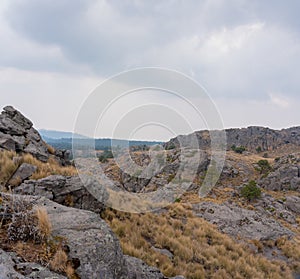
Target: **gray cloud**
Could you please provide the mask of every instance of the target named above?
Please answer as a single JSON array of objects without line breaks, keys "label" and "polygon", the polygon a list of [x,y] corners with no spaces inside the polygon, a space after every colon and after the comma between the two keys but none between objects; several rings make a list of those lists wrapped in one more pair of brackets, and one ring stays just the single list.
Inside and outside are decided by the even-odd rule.
[{"label": "gray cloud", "polygon": [[[13,68],[34,73],[49,72],[68,77],[65,83],[75,80],[84,83],[79,88],[93,88],[96,84],[92,83],[87,87],[85,76],[95,81],[95,76],[106,77],[133,67],[154,66],[176,69],[195,78],[199,82],[204,85],[213,98],[223,100],[218,103],[240,106],[252,104],[258,102],[270,107],[270,114],[274,113],[271,107],[285,109],[292,103],[299,102],[300,81],[297,70],[300,63],[300,19],[298,15],[300,2],[296,0],[283,1],[277,0],[272,1],[222,0],[190,1],[176,0],[158,1],[76,0],[45,1],[34,0],[22,1],[5,1],[0,11],[1,52],[0,65],[2,69]],[[278,123],[278,118],[274,116],[274,122]],[[225,114],[231,113],[224,109]],[[244,122],[249,122],[248,116]],[[232,116],[225,119],[234,119]],[[62,99],[64,94],[61,90]]]}]

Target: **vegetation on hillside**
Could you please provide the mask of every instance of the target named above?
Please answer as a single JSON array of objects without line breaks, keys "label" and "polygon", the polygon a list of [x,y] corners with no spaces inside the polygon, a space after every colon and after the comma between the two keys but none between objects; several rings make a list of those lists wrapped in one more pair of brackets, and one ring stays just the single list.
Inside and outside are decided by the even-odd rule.
[{"label": "vegetation on hillside", "polygon": [[[166,211],[159,213],[131,214],[119,212],[111,209],[107,209],[102,216],[110,225],[114,232],[119,236],[124,253],[141,259],[150,265],[158,267],[167,276],[174,276],[180,274],[184,275],[187,279],[198,278],[293,278],[290,268],[284,262],[273,262],[259,255],[255,255],[244,245],[237,243],[228,236],[219,232],[216,227],[202,219],[194,216],[189,205],[180,203],[175,203],[169,207]],[[171,256],[163,252],[156,249],[165,249],[171,252]]]}]

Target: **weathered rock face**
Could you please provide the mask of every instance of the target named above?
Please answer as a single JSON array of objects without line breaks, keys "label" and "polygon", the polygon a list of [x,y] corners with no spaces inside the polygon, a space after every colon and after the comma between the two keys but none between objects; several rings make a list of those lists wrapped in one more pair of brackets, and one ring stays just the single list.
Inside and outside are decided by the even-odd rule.
[{"label": "weathered rock face", "polygon": [[[45,162],[49,159],[50,155],[48,148],[46,144],[42,139],[37,130],[33,128],[32,122],[11,106],[6,106],[0,116],[0,149],[12,150],[12,151],[28,153],[31,154],[38,159]],[[55,157],[59,161],[63,164],[68,164],[68,154],[64,151],[56,152]]]},{"label": "weathered rock face", "polygon": [[286,198],[285,204],[288,209],[293,212],[295,212],[295,213],[300,215],[300,197],[292,196],[290,196]]},{"label": "weathered rock face", "polygon": [[52,224],[54,235],[58,235],[66,239],[70,250],[69,256],[81,265],[75,270],[82,279],[112,278],[124,278],[122,275],[126,273],[126,269],[122,252],[119,242],[116,237],[105,222],[100,218],[98,214],[92,212],[66,207],[50,201],[44,198],[40,198],[35,203],[45,206]]},{"label": "weathered rock face", "polygon": [[[255,126],[250,126],[252,127],[237,129],[226,129],[227,149],[230,149],[232,145],[239,146],[244,146],[249,151],[255,152],[260,146],[261,151],[265,151],[277,149],[278,147],[283,146],[287,144],[292,144],[300,146],[300,127],[295,127],[287,129],[278,130],[274,130],[267,128]],[[180,142],[183,144],[188,142],[192,140],[193,135],[197,136],[199,143],[199,148],[204,149],[210,149],[211,143],[209,132],[205,130],[196,132],[190,135],[179,136],[170,140],[169,142],[164,145],[168,148],[170,148],[174,146],[178,147]]]},{"label": "weathered rock face", "polygon": [[7,142],[0,147],[7,148],[14,151],[30,153],[37,158],[42,161],[47,161],[49,157],[46,144],[42,140],[38,132],[34,129],[31,121],[26,118],[19,112],[10,106],[6,106],[0,116],[0,137],[14,142],[14,147],[12,143],[8,146]]},{"label": "weathered rock face", "polygon": [[47,268],[35,263],[24,262],[21,258],[17,257],[15,253],[9,253],[4,251],[0,248],[0,279],[32,279],[47,278],[66,279],[66,277],[59,274],[53,272],[48,269]]},{"label": "weathered rock face", "polygon": [[221,231],[234,237],[240,236],[244,238],[262,240],[274,240],[282,236],[290,236],[294,234],[269,216],[260,212],[252,210],[248,210],[227,202],[223,204],[217,204],[210,202],[205,202],[194,205],[194,210],[197,216],[201,217],[218,226]]},{"label": "weathered rock face", "polygon": [[259,185],[264,188],[268,190],[276,191],[285,190],[289,190],[300,191],[300,154],[298,153],[280,157],[274,165],[273,170],[267,177],[263,178],[259,181]]},{"label": "weathered rock face", "polygon": [[[46,197],[60,204],[70,206],[81,209],[91,210],[91,211],[99,213],[104,209],[104,205],[108,197],[105,187],[90,178],[86,178],[77,176],[72,176],[68,177],[59,175],[51,175],[51,176],[38,180],[28,180],[23,183],[19,186],[14,189],[15,194],[36,195]],[[96,187],[99,194],[97,199],[88,191],[89,187]],[[84,186],[81,179],[85,179]]]}]

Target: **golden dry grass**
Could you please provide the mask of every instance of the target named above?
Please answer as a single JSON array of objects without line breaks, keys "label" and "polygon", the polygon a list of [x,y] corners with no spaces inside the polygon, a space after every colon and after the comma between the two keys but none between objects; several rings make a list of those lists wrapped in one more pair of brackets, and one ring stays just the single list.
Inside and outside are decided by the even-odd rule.
[{"label": "golden dry grass", "polygon": [[[50,175],[58,174],[61,175],[70,176],[77,175],[77,171],[75,167],[71,166],[61,166],[54,158],[50,158],[47,163],[42,162],[35,158],[30,154],[22,154],[21,156],[12,151],[0,151],[0,184],[5,185],[10,179],[17,169],[23,162],[31,164],[37,166],[37,170],[31,177],[31,179],[38,179],[46,177]],[[9,183],[13,186],[17,186],[22,182],[19,180],[14,180]]]},{"label": "golden dry grass", "polygon": [[50,266],[52,270],[59,272],[63,272],[66,270],[68,262],[68,256],[65,251],[64,251],[60,248],[59,248],[54,255],[54,256],[50,262]]},{"label": "golden dry grass", "polygon": [[[290,268],[284,262],[272,262],[258,255],[254,255],[247,247],[237,243],[228,236],[219,232],[215,227],[202,219],[194,216],[188,205],[176,203],[169,207],[167,211],[159,214],[152,213],[140,214],[135,214],[123,213],[113,210],[106,210],[103,216],[110,225],[113,230],[119,237],[124,253],[140,258],[150,265],[158,267],[167,276],[174,276],[180,274],[192,279],[203,278],[293,278]],[[152,246],[163,249],[167,249],[174,254],[173,260],[152,249]]]},{"label": "golden dry grass", "polygon": [[11,151],[0,151],[0,184],[1,184],[5,185],[12,176],[17,169],[19,165],[20,164],[15,164],[13,161],[13,159],[16,155],[16,153]]},{"label": "golden dry grass", "polygon": [[36,208],[36,215],[38,222],[38,226],[40,237],[43,239],[47,239],[50,237],[52,230],[52,225],[49,218],[46,208],[40,206]]},{"label": "golden dry grass", "polygon": [[37,166],[37,171],[33,174],[31,178],[34,179],[38,179],[46,177],[50,175],[59,174],[59,175],[72,176],[77,174],[77,169],[72,166],[61,166],[55,159],[51,158],[49,159],[47,163],[42,162],[35,158],[30,154],[25,154],[21,157],[23,157],[23,162],[24,162]]}]

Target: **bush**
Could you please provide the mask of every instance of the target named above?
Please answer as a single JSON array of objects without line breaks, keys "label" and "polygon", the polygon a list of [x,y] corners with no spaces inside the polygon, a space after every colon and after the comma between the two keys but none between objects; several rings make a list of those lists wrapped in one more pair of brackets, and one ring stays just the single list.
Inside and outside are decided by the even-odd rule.
[{"label": "bush", "polygon": [[261,146],[258,146],[256,149],[257,153],[258,153],[262,152],[262,150]]},{"label": "bush", "polygon": [[259,160],[257,163],[258,167],[259,165],[259,170],[261,174],[268,174],[272,169],[271,165],[269,164],[268,160],[262,159],[263,160]]},{"label": "bush", "polygon": [[234,145],[232,145],[231,148],[234,152],[241,154],[245,151],[246,151],[246,148],[243,146],[238,146],[238,147]]},{"label": "bush", "polygon": [[107,162],[109,158],[113,158],[114,157],[112,151],[110,150],[106,150],[99,156],[99,160],[102,164],[103,163]]},{"label": "bush", "polygon": [[172,142],[171,142],[166,145],[165,150],[171,150],[176,148],[176,145]]},{"label": "bush", "polygon": [[243,197],[250,201],[260,197],[261,195],[261,190],[256,184],[256,182],[252,180],[242,188],[241,193],[242,197]]}]

